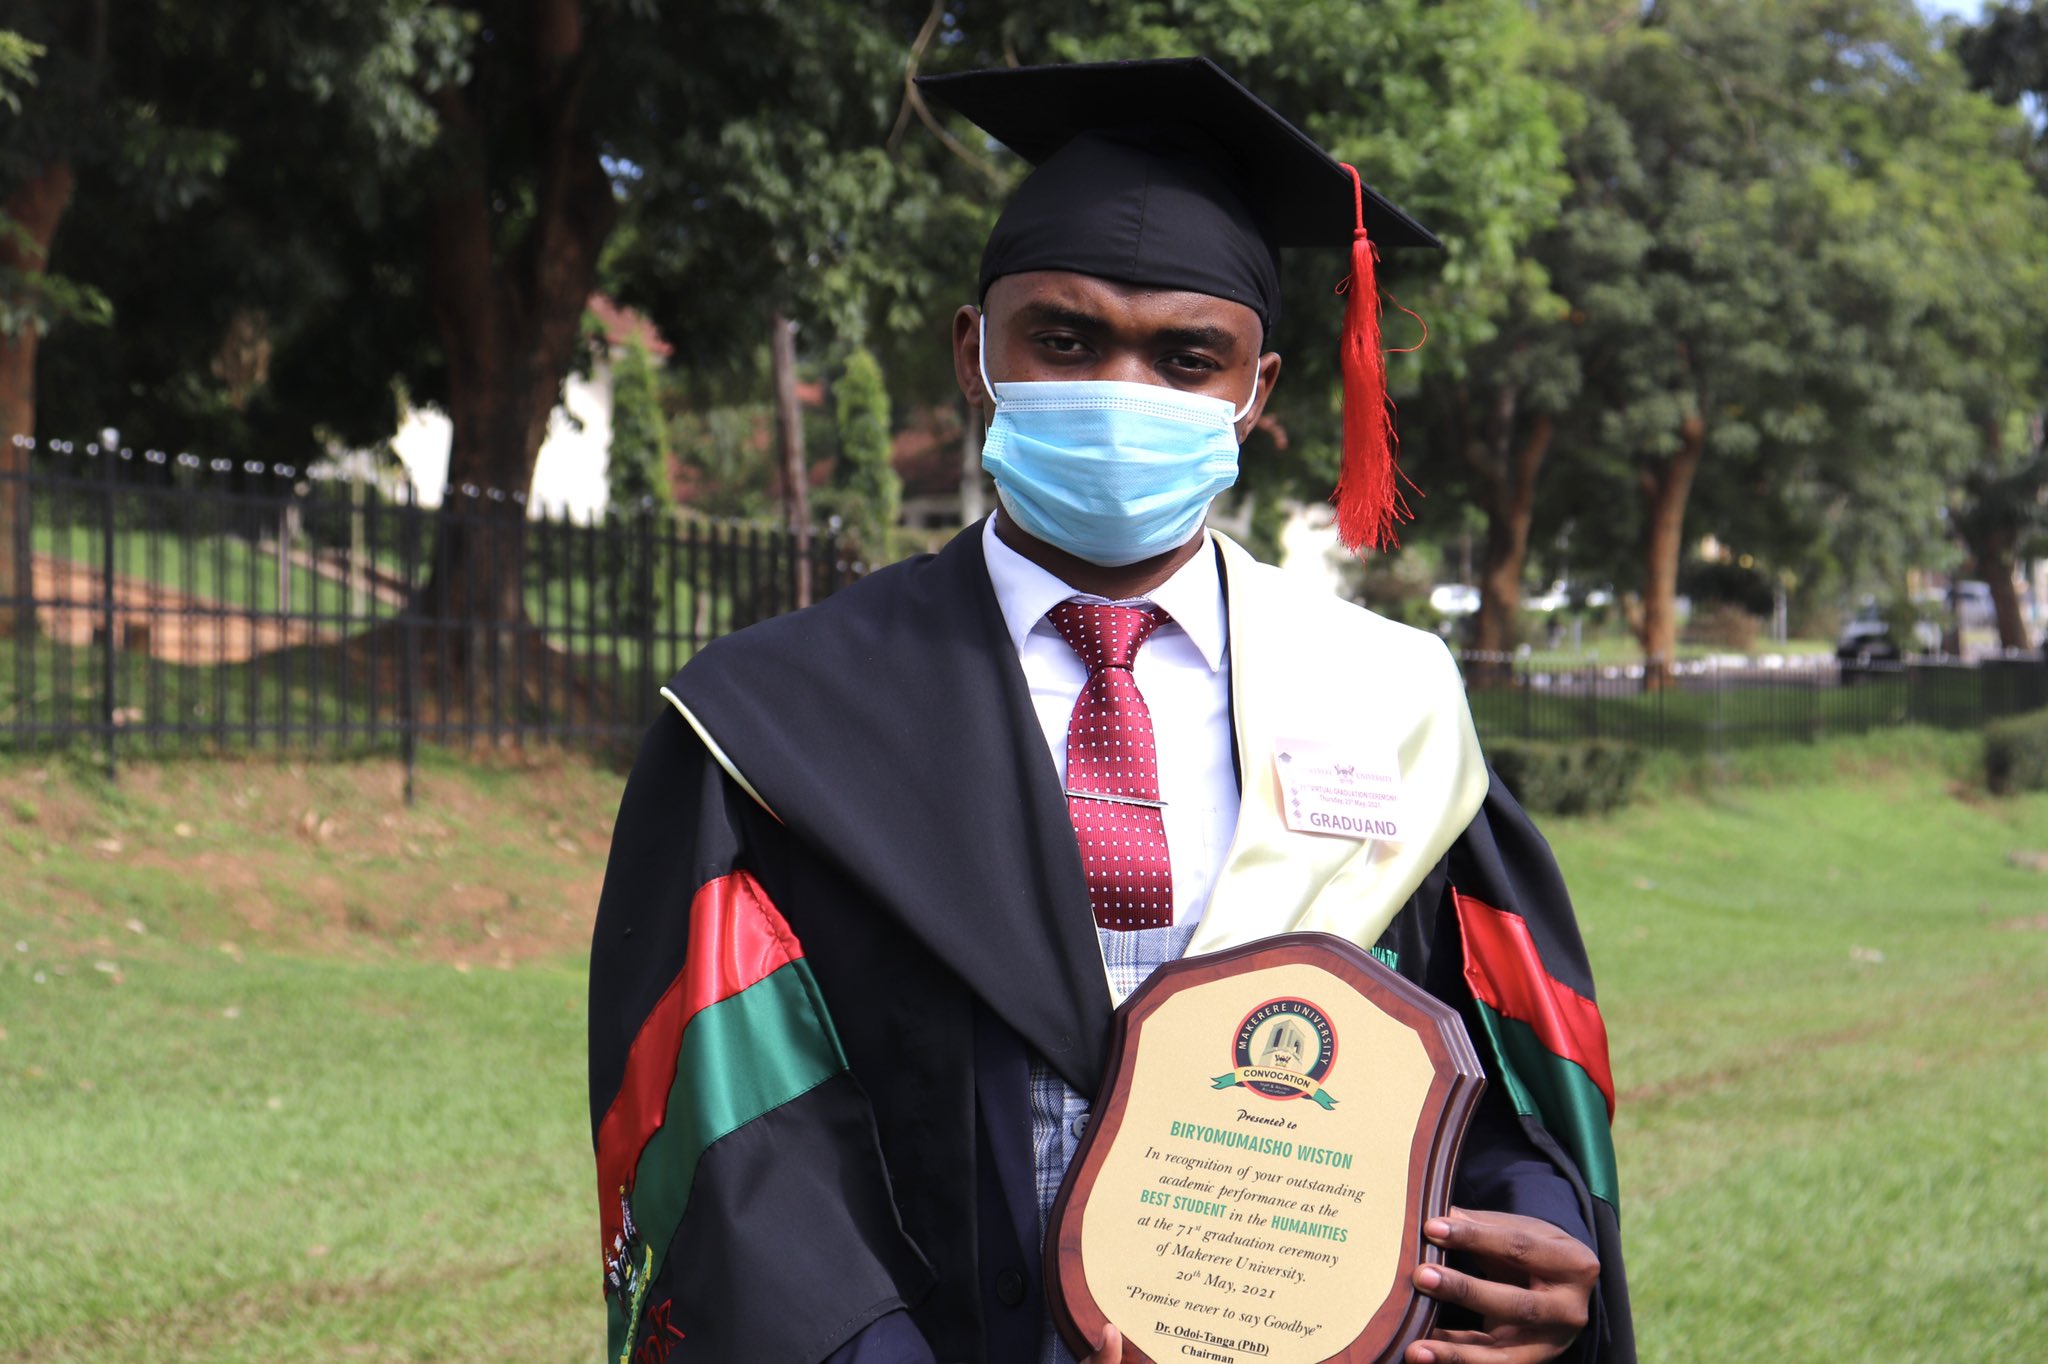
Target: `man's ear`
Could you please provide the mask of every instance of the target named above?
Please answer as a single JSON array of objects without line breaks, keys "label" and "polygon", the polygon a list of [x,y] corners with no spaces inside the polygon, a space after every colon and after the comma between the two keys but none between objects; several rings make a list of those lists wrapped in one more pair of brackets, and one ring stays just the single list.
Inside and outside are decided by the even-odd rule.
[{"label": "man's ear", "polygon": [[958,386],[969,405],[979,410],[987,408],[992,402],[992,395],[988,394],[981,378],[981,310],[964,304],[955,313],[952,326],[952,348]]},{"label": "man's ear", "polygon": [[1256,426],[1278,382],[1282,366],[1282,357],[1276,352],[1267,352],[1258,359],[1258,391],[1252,407],[1235,425],[1237,439],[1241,445]]}]

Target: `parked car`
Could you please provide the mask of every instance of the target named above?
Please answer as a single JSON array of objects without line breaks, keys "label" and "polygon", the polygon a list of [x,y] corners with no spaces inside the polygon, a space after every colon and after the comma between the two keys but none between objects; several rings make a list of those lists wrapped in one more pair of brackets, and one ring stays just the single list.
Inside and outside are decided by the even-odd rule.
[{"label": "parked car", "polygon": [[[1835,656],[1841,662],[1861,665],[1900,662],[1905,651],[1876,602],[1866,602],[1852,619],[1845,623],[1839,636]],[[1932,621],[1917,620],[1912,627],[1911,647],[1917,652],[1936,652],[1941,648],[1941,628]]]},{"label": "parked car", "polygon": [[1841,662],[1861,665],[1876,662],[1898,662],[1902,656],[1902,649],[1892,636],[1890,625],[1872,611],[1845,622],[1838,639],[1835,656]]},{"label": "parked car", "polygon": [[1443,583],[1433,587],[1429,597],[1429,605],[1444,616],[1457,616],[1471,614],[1479,609],[1481,602],[1480,590],[1474,585],[1458,583]]}]

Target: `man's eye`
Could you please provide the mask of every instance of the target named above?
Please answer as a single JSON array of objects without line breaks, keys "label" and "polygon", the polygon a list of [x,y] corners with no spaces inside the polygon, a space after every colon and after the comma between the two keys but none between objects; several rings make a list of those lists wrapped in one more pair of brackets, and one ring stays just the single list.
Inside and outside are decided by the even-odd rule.
[{"label": "man's eye", "polygon": [[1085,345],[1079,338],[1069,335],[1049,335],[1038,338],[1038,345],[1056,354],[1066,355],[1077,354],[1085,350]]},{"label": "man's eye", "polygon": [[1178,353],[1167,356],[1164,363],[1167,367],[1189,375],[1211,373],[1221,368],[1212,359],[1198,354],[1188,353]]}]

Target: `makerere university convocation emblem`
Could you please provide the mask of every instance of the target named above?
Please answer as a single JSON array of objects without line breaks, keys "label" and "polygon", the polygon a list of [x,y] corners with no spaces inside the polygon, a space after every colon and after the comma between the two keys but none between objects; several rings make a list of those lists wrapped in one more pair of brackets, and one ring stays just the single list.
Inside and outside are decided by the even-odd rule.
[{"label": "makerere university convocation emblem", "polygon": [[1214,1089],[1241,1086],[1266,1098],[1280,1100],[1308,1099],[1327,1111],[1337,1102],[1321,1085],[1335,1064],[1337,1035],[1327,1015],[1313,1003],[1297,998],[1280,998],[1263,1003],[1246,1015],[1234,1034],[1233,1070],[1212,1080]]}]

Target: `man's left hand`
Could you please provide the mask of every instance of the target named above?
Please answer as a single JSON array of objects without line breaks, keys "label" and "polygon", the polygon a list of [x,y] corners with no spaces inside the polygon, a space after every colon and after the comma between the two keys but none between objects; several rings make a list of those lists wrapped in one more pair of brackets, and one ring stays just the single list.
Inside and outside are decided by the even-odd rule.
[{"label": "man's left hand", "polygon": [[1426,1221],[1423,1233],[1431,1243],[1477,1264],[1483,1278],[1438,1265],[1417,1265],[1412,1276],[1417,1289],[1437,1300],[1465,1308],[1481,1318],[1483,1329],[1475,1331],[1439,1331],[1407,1348],[1406,1364],[1532,1364],[1556,1358],[1576,1339],[1588,1321],[1590,1296],[1599,1274],[1598,1258],[1574,1237],[1545,1221],[1518,1215],[1451,1209],[1447,1217]]}]

